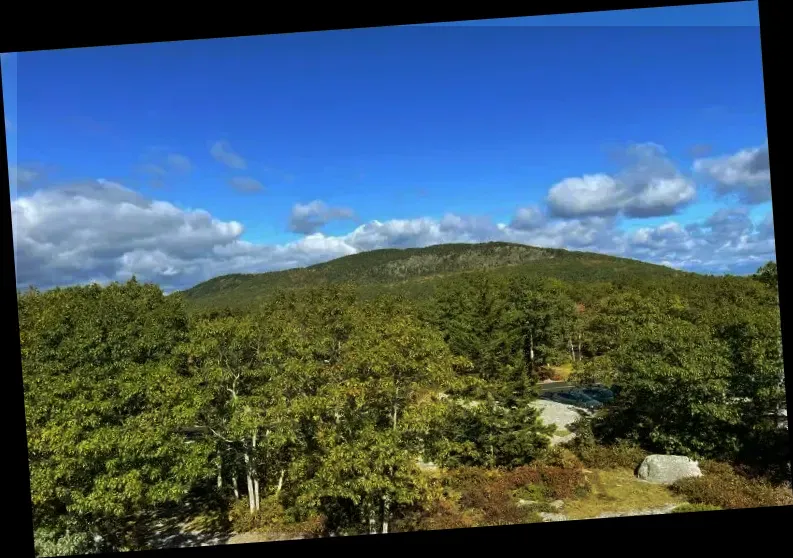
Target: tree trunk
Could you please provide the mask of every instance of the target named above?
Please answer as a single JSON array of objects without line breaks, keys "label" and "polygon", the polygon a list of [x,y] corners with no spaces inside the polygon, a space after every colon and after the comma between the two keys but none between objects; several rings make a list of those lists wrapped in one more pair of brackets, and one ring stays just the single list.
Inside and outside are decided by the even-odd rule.
[{"label": "tree trunk", "polygon": [[582,336],[580,332],[578,335],[578,360],[581,361],[582,357],[582,347],[581,338]]},{"label": "tree trunk", "polygon": [[389,525],[390,513],[389,509],[390,503],[388,495],[384,495],[382,499],[382,533],[387,535]]},{"label": "tree trunk", "polygon": [[369,506],[369,534],[377,534],[376,515],[374,506],[370,504]]},{"label": "tree trunk", "polygon": [[222,463],[220,459],[218,459],[217,464],[217,470],[218,468],[217,477],[217,485],[218,489],[222,489],[223,485],[222,470]]},{"label": "tree trunk", "polygon": [[239,500],[240,496],[238,486],[237,478],[236,474],[232,476],[232,481],[234,494],[236,499]]},{"label": "tree trunk", "polygon": [[535,355],[534,350],[533,333],[531,333],[530,336],[530,367],[532,372],[534,372],[535,368]]},{"label": "tree trunk", "polygon": [[398,408],[396,404],[395,403],[393,407],[392,422],[392,427],[395,432],[397,429],[397,418]]},{"label": "tree trunk", "polygon": [[254,461],[252,464],[253,473],[254,493],[255,509],[258,511],[260,508],[260,497],[259,484],[258,473],[256,469],[255,462],[255,454],[257,438],[257,432],[254,430],[252,438],[252,446],[254,454],[253,457]]},{"label": "tree trunk", "polygon": [[277,497],[280,492],[282,488],[285,473],[285,469],[282,469],[280,476],[275,494]]},{"label": "tree trunk", "polygon": [[251,473],[250,456],[245,452],[244,458],[246,465],[246,475],[248,494],[249,505],[251,516],[255,513],[256,509],[255,504],[255,493],[254,489],[253,480]]},{"label": "tree trunk", "polygon": [[572,337],[570,337],[569,340],[569,344],[571,352],[572,361],[575,362],[576,359],[575,354],[575,349],[573,344]]}]

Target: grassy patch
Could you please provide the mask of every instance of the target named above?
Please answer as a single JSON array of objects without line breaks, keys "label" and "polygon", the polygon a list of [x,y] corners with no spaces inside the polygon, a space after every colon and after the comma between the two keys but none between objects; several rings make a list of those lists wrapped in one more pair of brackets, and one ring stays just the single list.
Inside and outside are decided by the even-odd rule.
[{"label": "grassy patch", "polygon": [[632,469],[595,470],[589,475],[592,488],[591,492],[584,497],[566,502],[564,509],[566,515],[572,519],[579,519],[595,517],[604,512],[625,512],[631,510],[635,510],[660,507],[673,503],[684,503],[683,498],[675,494],[666,487],[642,482],[636,479]]},{"label": "grassy patch", "polygon": [[572,432],[564,428],[558,428],[555,433],[556,436],[563,437],[568,435]]}]

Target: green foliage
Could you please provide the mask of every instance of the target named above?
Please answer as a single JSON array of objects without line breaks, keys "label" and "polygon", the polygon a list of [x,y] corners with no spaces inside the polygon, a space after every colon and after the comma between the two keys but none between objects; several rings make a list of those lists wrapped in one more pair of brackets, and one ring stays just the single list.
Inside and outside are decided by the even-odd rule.
[{"label": "green foliage", "polygon": [[585,464],[574,452],[567,448],[559,445],[549,447],[545,453],[535,462],[537,466],[544,467],[550,467],[566,469],[580,469],[584,468]]},{"label": "green foliage", "polygon": [[556,427],[543,425],[540,421],[538,412],[528,404],[529,399],[518,400],[514,407],[505,407],[491,396],[485,400],[473,405],[459,402],[450,402],[441,422],[437,423],[432,435],[428,440],[428,454],[432,460],[446,467],[468,466],[513,467],[527,464],[542,454],[549,444],[549,437]]},{"label": "green foliage", "polygon": [[173,349],[186,335],[186,316],[178,300],[164,297],[157,287],[139,284],[133,280],[124,285],[76,287],[45,292],[29,291],[18,299],[34,524],[40,527],[61,529],[64,512],[77,524],[71,531],[103,534],[112,544],[124,545],[114,534],[116,524],[147,506],[181,499],[195,481],[207,476],[208,447],[200,443],[188,445],[177,431],[178,426],[192,420],[195,393],[173,368]]},{"label": "green foliage", "polygon": [[374,250],[348,256],[305,268],[259,274],[240,274],[217,277],[180,293],[191,308],[196,310],[234,308],[245,310],[270,297],[272,293],[289,289],[303,289],[347,282],[355,284],[360,295],[366,298],[387,292],[402,293],[413,299],[424,299],[432,295],[436,285],[441,285],[454,276],[463,277],[470,272],[484,272],[491,276],[529,276],[537,278],[553,277],[576,283],[600,283],[608,281],[624,281],[631,277],[643,279],[687,275],[666,267],[626,259],[594,254],[539,248],[518,244],[492,242],[479,244],[445,244],[423,248]]},{"label": "green foliage", "polygon": [[769,287],[770,287],[776,290],[778,287],[777,262],[773,261],[769,261],[760,268],[758,270],[752,277]]},{"label": "green foliage", "polygon": [[254,513],[250,513],[248,498],[237,500],[232,506],[229,514],[232,525],[235,532],[242,533],[254,531],[266,531],[274,529],[284,528],[289,521],[286,511],[275,496],[271,495],[260,501],[260,509]]},{"label": "green foliage", "polygon": [[734,431],[743,419],[729,392],[731,369],[722,346],[701,327],[676,317],[660,316],[635,327],[619,348],[614,351],[615,373],[620,391],[608,413],[595,422],[595,431],[604,439],[613,441],[619,438],[632,440],[652,451],[664,453],[689,455],[693,457],[732,454],[741,444]]},{"label": "green foliage", "polygon": [[[130,283],[25,292],[18,299],[36,543],[40,554],[87,547],[100,534],[109,550],[137,548],[127,526],[167,504],[178,506],[196,492],[230,507],[235,529],[311,535],[536,522],[538,508],[517,507],[516,497],[538,500],[575,497],[589,490],[582,468],[635,468],[650,451],[739,461],[764,474],[789,472],[789,441],[779,421],[785,401],[779,308],[768,265],[753,278],[697,276],[629,260],[499,243],[367,252],[300,270],[252,276],[225,276],[166,298],[156,286]],[[614,387],[616,399],[592,418],[572,426],[578,437],[567,448],[547,446],[555,426],[544,426],[532,405],[542,369],[572,363],[574,381],[584,384],[604,382]],[[786,500],[777,488],[704,462],[716,472],[675,486],[695,504],[731,507]],[[420,458],[446,468],[442,481],[418,469]],[[233,485],[241,495],[231,503]]]},{"label": "green foliage", "polygon": [[793,494],[790,489],[789,485],[774,485],[761,478],[750,478],[735,471],[733,467],[723,463],[704,461],[701,465],[704,474],[700,477],[682,479],[673,485],[672,489],[686,498],[690,503],[695,504],[714,506],[725,509],[750,508],[793,504]]},{"label": "green foliage", "polygon": [[588,468],[605,470],[627,468],[635,470],[649,453],[634,443],[624,440],[617,440],[610,445],[598,444],[592,431],[591,420],[583,419],[572,427],[578,436],[566,445],[580,460],[583,465]]},{"label": "green foliage", "polygon": [[99,552],[99,548],[89,534],[85,533],[75,533],[67,532],[60,534],[53,529],[41,528],[34,531],[34,541],[35,555],[38,557],[53,557],[80,554],[93,554]]}]

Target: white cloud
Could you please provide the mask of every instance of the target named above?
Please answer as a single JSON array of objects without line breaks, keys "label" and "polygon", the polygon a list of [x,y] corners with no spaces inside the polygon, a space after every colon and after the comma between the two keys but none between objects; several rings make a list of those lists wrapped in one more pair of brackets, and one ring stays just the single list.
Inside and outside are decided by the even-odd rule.
[{"label": "white cloud", "polygon": [[247,168],[247,164],[244,158],[234,152],[228,141],[220,140],[213,144],[210,149],[210,153],[216,160],[233,169],[239,170],[243,170]]},{"label": "white cloud", "polygon": [[[495,223],[486,218],[447,215],[440,219],[425,217],[368,222],[343,235],[331,236],[313,230],[295,242],[280,244],[259,244],[242,240],[243,225],[235,221],[220,221],[204,210],[181,208],[167,202],[150,199],[110,181],[97,181],[41,190],[11,201],[18,285],[33,284],[42,288],[94,281],[125,280],[134,274],[142,280],[158,282],[165,290],[184,288],[224,273],[261,272],[309,265],[369,249],[418,247],[451,242],[507,241],[545,247],[557,247],[621,255],[688,269],[733,270],[746,265],[749,272],[774,256],[773,224],[769,216],[757,225],[751,223],[744,208],[718,212],[699,224],[683,226],[675,222],[626,234],[619,230],[615,218],[597,217],[564,220],[552,219],[528,230]],[[327,215],[330,210],[323,204],[305,204],[310,215],[312,207]]]},{"label": "white cloud", "polygon": [[354,218],[354,213],[350,208],[334,207],[330,207],[321,200],[315,200],[305,204],[295,204],[292,208],[289,225],[289,230],[302,234],[313,234],[329,222],[333,220],[350,219]]},{"label": "white cloud", "polygon": [[565,218],[597,216],[605,217],[622,214],[628,217],[653,217],[671,215],[695,198],[696,190],[692,181],[680,173],[666,155],[664,148],[654,143],[633,144],[620,153],[624,170],[613,176],[601,173],[567,178],[551,187],[545,200],[553,216]]},{"label": "white cloud", "polygon": [[674,267],[691,270],[728,271],[735,273],[744,273],[755,269],[764,262],[775,258],[775,242],[770,212],[761,223],[755,223],[750,219],[747,208],[720,209],[700,223],[694,223],[684,226],[672,221],[653,228],[641,228],[628,236],[625,254],[630,257],[656,262],[666,262]]},{"label": "white cloud", "polygon": [[547,201],[553,215],[560,217],[573,217],[589,215],[615,215],[621,210],[628,198],[628,194],[623,186],[619,184],[610,176],[603,174],[596,174],[569,178],[563,180],[552,187],[549,191]]},{"label": "white cloud", "polygon": [[240,177],[232,177],[229,182],[234,189],[240,192],[256,192],[265,189],[261,182],[251,177]]},{"label": "white cloud", "polygon": [[519,230],[533,230],[538,228],[545,224],[546,218],[542,211],[537,206],[530,206],[528,207],[519,208],[509,225],[511,228]]},{"label": "white cloud", "polygon": [[694,171],[709,179],[713,182],[717,194],[721,196],[736,195],[745,203],[752,204],[768,201],[771,197],[770,180],[770,166],[767,142],[761,146],[744,149],[731,155],[717,157],[696,159],[693,164]]}]

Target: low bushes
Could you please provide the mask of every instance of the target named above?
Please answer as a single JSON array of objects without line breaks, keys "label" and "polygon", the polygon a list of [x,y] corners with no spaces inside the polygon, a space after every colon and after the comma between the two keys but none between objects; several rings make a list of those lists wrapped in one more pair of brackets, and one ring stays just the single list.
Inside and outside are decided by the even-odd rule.
[{"label": "low bushes", "polygon": [[[441,482],[442,487],[438,497],[421,509],[404,515],[394,524],[395,530],[401,531],[460,528],[537,522],[542,521],[536,512],[547,508],[545,502],[558,499],[570,498],[586,494],[590,488],[581,467],[564,467],[538,463],[533,465],[519,467],[511,470],[474,467],[461,467],[447,471]],[[570,460],[568,465],[577,463],[576,457],[564,449],[555,453],[555,459]],[[535,501],[535,505],[521,506],[518,502],[519,498]]]},{"label": "low bushes", "polygon": [[630,468],[633,469],[637,468],[648,454],[648,453],[637,446],[627,442],[621,441],[615,444],[606,446],[580,446],[577,450],[577,454],[586,467],[601,469]]},{"label": "low bushes", "polygon": [[570,429],[576,433],[576,438],[564,446],[577,456],[585,467],[596,469],[610,469],[625,468],[636,469],[649,453],[633,443],[625,440],[617,440],[614,444],[604,445],[597,442],[592,430],[592,423],[591,419],[584,418],[571,425]]},{"label": "low bushes", "polygon": [[545,454],[534,462],[537,466],[548,467],[546,466],[568,469],[580,469],[584,467],[584,464],[576,454],[568,448],[557,445],[549,447]]},{"label": "low bushes", "polygon": [[230,519],[235,532],[240,533],[274,528],[282,526],[288,522],[287,516],[283,507],[274,496],[270,496],[261,500],[260,505],[260,509],[255,513],[251,515],[247,498],[237,500],[233,505],[230,511]]},{"label": "low bushes", "polygon": [[281,504],[273,494],[260,502],[260,510],[256,513],[251,515],[246,497],[236,501],[231,508],[229,516],[233,530],[238,533],[257,532],[278,537],[298,537],[311,538],[323,536],[326,530],[326,520],[324,516],[318,515],[312,515],[301,521],[296,521]]},{"label": "low bushes", "polygon": [[723,463],[708,461],[703,461],[700,465],[703,472],[703,477],[682,479],[673,485],[672,489],[686,498],[690,503],[714,506],[725,509],[747,508],[793,504],[793,494],[789,488],[782,486],[776,486],[760,478],[753,479],[738,473],[729,465]]}]

